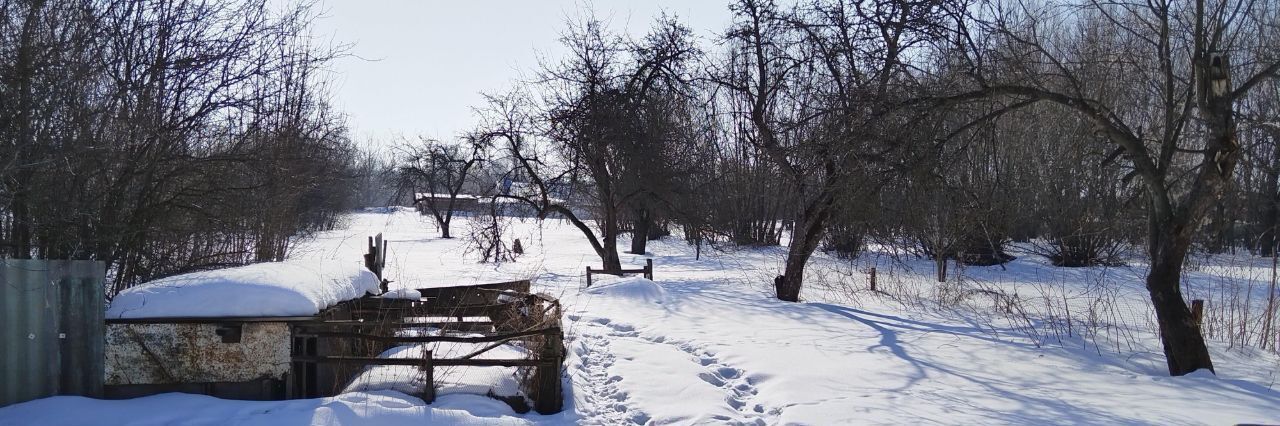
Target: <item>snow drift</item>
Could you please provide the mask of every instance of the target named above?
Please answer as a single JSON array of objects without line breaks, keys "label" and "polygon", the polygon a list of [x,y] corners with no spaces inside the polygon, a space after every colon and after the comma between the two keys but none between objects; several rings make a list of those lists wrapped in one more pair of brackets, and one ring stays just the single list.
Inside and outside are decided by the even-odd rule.
[{"label": "snow drift", "polygon": [[357,263],[307,259],[253,264],[239,267],[190,273],[163,278],[125,290],[114,298],[107,311],[107,318],[220,317],[267,316],[310,316],[342,301],[359,298],[368,293],[378,293],[380,283],[375,275]]},{"label": "snow drift", "polygon": [[638,277],[602,277],[595,282],[599,283],[585,290],[591,294],[609,296],[613,298],[661,304],[669,300],[666,290],[652,280]]}]

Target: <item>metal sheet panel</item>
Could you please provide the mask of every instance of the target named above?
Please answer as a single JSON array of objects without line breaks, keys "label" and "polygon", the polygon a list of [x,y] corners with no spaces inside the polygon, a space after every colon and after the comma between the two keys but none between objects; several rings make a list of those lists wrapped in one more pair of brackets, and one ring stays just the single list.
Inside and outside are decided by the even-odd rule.
[{"label": "metal sheet panel", "polygon": [[102,387],[104,290],[103,285],[105,268],[101,262],[89,261],[0,259],[0,406],[55,395],[73,395],[100,396]]},{"label": "metal sheet panel", "polygon": [[56,260],[51,262],[51,281],[59,287],[61,307],[59,316],[60,322],[60,342],[61,365],[59,385],[59,394],[68,395],[101,396],[104,373],[105,266],[101,262]]}]

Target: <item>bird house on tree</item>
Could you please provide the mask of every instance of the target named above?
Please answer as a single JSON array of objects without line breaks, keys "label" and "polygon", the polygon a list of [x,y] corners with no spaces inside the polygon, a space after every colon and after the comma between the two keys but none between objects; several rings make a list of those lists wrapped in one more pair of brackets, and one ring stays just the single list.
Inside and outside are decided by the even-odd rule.
[{"label": "bird house on tree", "polygon": [[1229,56],[1224,53],[1206,53],[1204,58],[1198,62],[1197,71],[1197,99],[1199,104],[1203,106],[1229,96],[1231,87]]},{"label": "bird house on tree", "polygon": [[1230,90],[1229,56],[1225,54],[1212,54],[1209,59],[1208,76],[1210,93],[1216,98],[1220,98],[1226,96]]}]

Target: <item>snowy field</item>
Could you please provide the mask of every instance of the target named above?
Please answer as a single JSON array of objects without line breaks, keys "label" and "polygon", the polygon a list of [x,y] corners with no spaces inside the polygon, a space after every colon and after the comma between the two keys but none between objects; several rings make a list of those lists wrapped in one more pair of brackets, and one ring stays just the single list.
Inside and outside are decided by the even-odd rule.
[{"label": "snowy field", "polygon": [[[783,303],[771,297],[771,280],[781,270],[784,248],[704,250],[701,260],[677,237],[650,244],[656,280],[603,278],[585,290],[584,268],[599,262],[580,233],[565,222],[511,222],[528,254],[500,266],[476,263],[464,238],[442,241],[428,217],[402,210],[351,214],[346,229],[321,235],[292,249],[297,259],[359,259],[368,236],[381,231],[390,243],[386,274],[394,287],[413,288],[535,278],[538,289],[560,298],[565,306],[568,349],[565,412],[555,415],[515,414],[505,403],[480,395],[490,389],[510,387],[509,371],[453,372],[457,384],[431,405],[394,389],[413,391],[414,377],[373,371],[349,392],[333,398],[270,402],[226,401],[203,396],[168,394],[123,401],[101,401],[76,397],[54,397],[0,409],[0,425],[51,424],[301,425],[306,424],[1073,424],[1201,424],[1280,423],[1280,359],[1270,353],[1212,342],[1217,373],[1168,378],[1141,284],[1142,266],[1077,269],[1056,268],[1029,254],[1003,267],[969,267],[955,272],[947,284],[935,283],[931,262],[871,253],[853,262],[817,255],[809,274],[804,303]],[[1253,285],[1264,276],[1255,262],[1244,260],[1239,268],[1203,267],[1189,276],[1189,291],[1209,293],[1227,283]],[[880,292],[868,290],[866,270],[876,266]],[[623,254],[623,264],[643,265],[645,256]],[[454,223],[454,235],[466,234],[465,217]],[[486,376],[494,383],[471,383]]]}]

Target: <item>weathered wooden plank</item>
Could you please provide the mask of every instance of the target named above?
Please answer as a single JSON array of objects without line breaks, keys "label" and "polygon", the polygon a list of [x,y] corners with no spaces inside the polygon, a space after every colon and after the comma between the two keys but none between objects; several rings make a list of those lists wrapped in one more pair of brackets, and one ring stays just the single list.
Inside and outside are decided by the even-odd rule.
[{"label": "weathered wooden plank", "polygon": [[427,365],[438,366],[505,367],[534,367],[555,364],[557,360],[529,359],[453,359],[399,358],[358,357],[352,356],[295,356],[293,360],[297,362],[367,365],[386,365],[419,366]]},{"label": "weathered wooden plank", "polygon": [[328,326],[352,328],[416,328],[433,327],[438,328],[464,326],[493,326],[493,321],[439,321],[417,322],[398,321],[396,322],[379,322],[353,320],[349,321],[328,321],[317,323],[312,323],[298,324],[302,327],[313,326]]},{"label": "weathered wooden plank", "polygon": [[350,332],[334,332],[322,331],[307,333],[306,334],[319,337],[356,339],[396,343],[420,343],[443,342],[474,343],[492,342],[536,335],[559,335],[561,330],[557,327],[517,332],[474,337],[466,336],[406,336],[402,337]]},{"label": "weathered wooden plank", "polygon": [[534,410],[541,414],[552,414],[561,411],[563,406],[563,392],[560,372],[563,363],[564,355],[564,349],[560,333],[547,335],[540,352],[540,357],[548,362],[536,367],[528,385],[531,389],[530,395],[534,402]]},{"label": "weathered wooden plank", "polygon": [[588,267],[592,274],[607,274],[611,275],[628,274],[640,274],[649,272],[645,268],[635,269],[620,269],[616,270],[594,269]]}]

